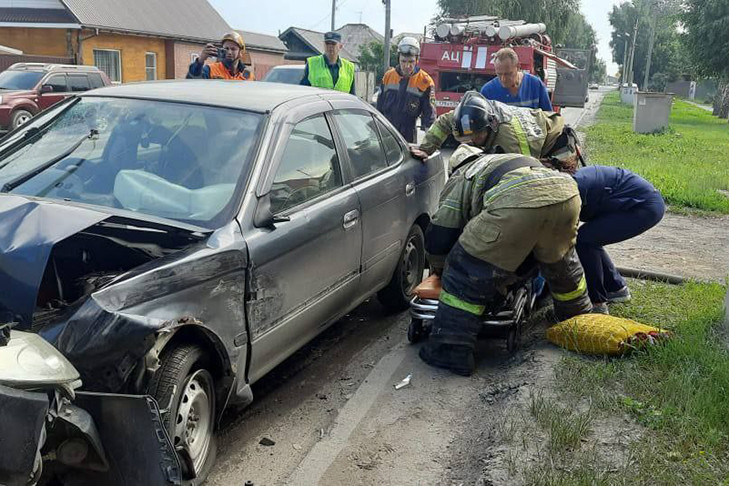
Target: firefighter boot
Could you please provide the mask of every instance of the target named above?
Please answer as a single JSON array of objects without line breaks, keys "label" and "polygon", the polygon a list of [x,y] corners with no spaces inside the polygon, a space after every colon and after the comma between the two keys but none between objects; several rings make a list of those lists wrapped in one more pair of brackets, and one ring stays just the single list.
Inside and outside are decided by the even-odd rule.
[{"label": "firefighter boot", "polygon": [[456,374],[464,376],[470,376],[475,370],[475,361],[473,349],[467,346],[463,346],[446,344],[436,344],[429,342],[419,350],[419,357],[426,363],[431,366],[446,369]]}]

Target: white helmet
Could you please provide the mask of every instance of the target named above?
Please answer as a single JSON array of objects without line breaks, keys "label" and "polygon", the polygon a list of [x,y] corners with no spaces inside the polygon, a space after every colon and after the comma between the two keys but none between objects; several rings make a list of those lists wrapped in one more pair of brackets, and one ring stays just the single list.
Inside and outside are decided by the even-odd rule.
[{"label": "white helmet", "polygon": [[398,53],[409,56],[420,56],[420,45],[417,39],[413,37],[403,37],[400,41],[398,45]]}]

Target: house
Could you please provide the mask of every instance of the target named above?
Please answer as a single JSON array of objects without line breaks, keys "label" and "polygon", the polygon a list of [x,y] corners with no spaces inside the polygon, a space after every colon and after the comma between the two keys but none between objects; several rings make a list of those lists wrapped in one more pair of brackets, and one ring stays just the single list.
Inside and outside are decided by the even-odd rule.
[{"label": "house", "polygon": [[[292,61],[305,61],[308,57],[322,54],[324,50],[324,33],[291,26],[278,36],[288,49],[285,59]],[[342,36],[343,46],[340,55],[358,65],[360,47],[366,45],[375,40],[383,43],[384,37],[365,24],[347,24],[337,30]]]},{"label": "house", "polygon": [[232,29],[211,5],[204,0],[0,0],[0,44],[24,51],[28,55],[69,57],[78,64],[95,65],[108,74],[113,83],[183,77],[191,60],[191,52],[199,51],[205,43],[219,40],[224,33]]},{"label": "house", "polygon": [[285,55],[287,51],[286,45],[276,36],[262,34],[241,30],[237,30],[244,38],[246,45],[246,49],[250,55],[256,79],[261,80],[271,68],[285,63]]}]

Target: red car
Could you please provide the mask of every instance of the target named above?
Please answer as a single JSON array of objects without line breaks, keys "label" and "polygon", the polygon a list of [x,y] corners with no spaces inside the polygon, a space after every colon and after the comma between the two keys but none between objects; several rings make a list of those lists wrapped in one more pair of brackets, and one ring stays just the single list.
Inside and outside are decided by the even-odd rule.
[{"label": "red car", "polygon": [[40,112],[60,101],[76,93],[109,85],[110,81],[106,74],[94,66],[85,66],[33,63],[17,63],[12,65],[6,70],[0,73],[0,131],[15,129]]}]

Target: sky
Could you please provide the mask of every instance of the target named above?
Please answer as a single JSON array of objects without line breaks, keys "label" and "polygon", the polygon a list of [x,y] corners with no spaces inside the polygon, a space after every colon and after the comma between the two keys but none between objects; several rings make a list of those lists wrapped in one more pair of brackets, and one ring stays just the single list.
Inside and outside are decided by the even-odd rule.
[{"label": "sky", "polygon": [[[264,2],[247,0],[208,0],[212,4],[231,26],[237,29],[275,35],[291,26],[300,27],[323,32],[330,29],[332,0],[268,0]],[[424,27],[437,12],[437,0],[392,0],[391,25],[395,35],[402,32],[422,32]],[[598,56],[608,63],[608,74],[615,74],[617,66],[612,60],[609,44],[611,29],[608,19],[608,13],[614,6],[626,0],[582,0],[582,12],[598,33]],[[337,0],[336,26],[339,27],[347,23],[365,23],[380,33],[384,33],[385,13],[381,0]]]}]

